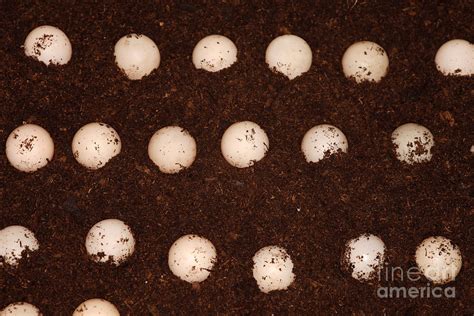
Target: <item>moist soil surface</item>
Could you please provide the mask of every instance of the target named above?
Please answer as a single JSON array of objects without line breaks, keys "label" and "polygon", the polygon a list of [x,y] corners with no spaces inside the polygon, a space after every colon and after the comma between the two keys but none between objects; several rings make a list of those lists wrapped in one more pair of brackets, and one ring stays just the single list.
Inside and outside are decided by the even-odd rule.
[{"label": "moist soil surface", "polygon": [[[98,297],[112,301],[124,315],[209,314],[428,314],[473,314],[474,306],[472,163],[474,85],[471,77],[444,77],[435,69],[434,56],[438,47],[451,38],[463,38],[473,42],[472,1],[423,2],[411,1],[256,1],[251,4],[236,0],[209,3],[72,1],[1,1],[0,18],[0,180],[0,226],[23,225],[35,232],[41,248],[16,268],[0,268],[0,307],[21,300],[37,305],[45,315],[69,315],[83,300]],[[340,268],[340,258],[346,241],[366,232],[380,235],[387,247],[387,267],[413,268],[415,248],[426,236],[441,235],[452,239],[462,250],[464,264],[457,279],[444,287],[455,287],[456,298],[377,298],[379,286],[427,287],[427,280],[409,281],[403,273],[368,284],[359,283]],[[209,238],[217,248],[218,262],[209,279],[195,287],[174,277],[167,266],[167,250],[176,239],[191,232]],[[37,123],[49,131],[55,142],[55,157],[45,168],[29,175],[11,168],[6,158],[4,144],[10,132],[23,122]],[[131,226],[137,239],[136,251],[128,261],[118,267],[91,262],[83,244],[90,226],[105,218],[119,218]],[[156,130],[173,123],[189,130],[198,143],[198,156],[191,168],[173,176],[160,173],[147,156],[147,142]],[[97,120],[113,125],[123,140],[122,153],[98,171],[88,171],[75,161],[70,146],[74,133],[84,124]],[[229,165],[220,154],[220,138],[231,122],[253,120],[265,129],[271,142],[267,157],[250,168],[240,170]],[[146,34],[156,42],[163,58],[159,69],[141,81],[129,81],[114,64],[113,50],[116,40],[131,32]],[[346,47],[358,40],[373,40],[386,49],[390,59],[390,71],[380,84],[356,84],[343,76],[340,61]],[[299,35],[309,43],[314,54],[310,71],[291,81],[268,70],[264,58],[266,46],[275,36],[290,33]],[[252,257],[257,250],[266,245],[285,246],[294,263],[296,280],[287,291],[261,294],[252,276]],[[64,67],[48,67],[25,56],[21,46],[30,29],[45,24],[59,26],[69,37],[73,46],[73,60]],[[390,138],[393,129],[410,121],[429,127],[436,140],[431,162],[409,166],[396,160]],[[308,165],[299,149],[302,137],[310,127],[325,122],[339,127],[348,138],[350,152]],[[191,61],[192,48],[204,36],[216,33],[230,37],[239,49],[237,64],[216,74],[195,69]]]}]

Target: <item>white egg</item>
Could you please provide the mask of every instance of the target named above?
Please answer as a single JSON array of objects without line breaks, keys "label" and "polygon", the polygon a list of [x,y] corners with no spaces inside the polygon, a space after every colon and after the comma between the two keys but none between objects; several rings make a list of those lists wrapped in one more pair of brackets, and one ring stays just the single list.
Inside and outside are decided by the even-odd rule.
[{"label": "white egg", "polygon": [[444,284],[455,280],[462,266],[462,257],[459,247],[450,240],[441,236],[433,236],[425,239],[417,248],[415,258],[417,266],[427,279],[436,284]]},{"label": "white egg", "polygon": [[33,305],[25,302],[18,302],[10,304],[1,311],[0,312],[0,316],[40,316],[42,315],[39,309]]},{"label": "white egg", "polygon": [[26,55],[34,58],[47,65],[53,64],[56,65],[65,65],[70,61],[72,54],[72,46],[66,34],[58,28],[52,26],[44,25],[36,28],[31,31],[26,38],[24,44],[24,50]]},{"label": "white egg", "polygon": [[256,281],[259,288],[262,292],[267,293],[276,290],[285,290],[292,284],[295,279],[293,271],[294,266],[290,256],[285,249],[277,246],[267,246],[257,251],[253,258],[253,276]]},{"label": "white egg", "polygon": [[90,299],[80,304],[74,311],[73,316],[121,316],[118,310],[113,304],[106,300],[102,299],[94,298],[95,299]]},{"label": "white egg", "polygon": [[331,155],[342,152],[345,153],[348,151],[348,142],[343,132],[334,126],[325,124],[315,126],[306,132],[301,143],[301,149],[305,157],[307,162],[317,162]]},{"label": "white egg", "polygon": [[217,261],[217,256],[215,247],[210,241],[202,237],[195,235],[184,235],[174,242],[169,251],[168,260],[168,264],[171,271],[174,275],[187,282],[192,283],[198,283],[207,279]]},{"label": "white egg", "polygon": [[312,62],[312,52],[310,47],[306,41],[299,37],[294,35],[283,35],[274,39],[268,46],[266,52],[266,63],[268,64],[269,68],[283,74],[291,80],[301,75],[310,69]]},{"label": "white egg", "polygon": [[24,172],[33,172],[45,166],[52,160],[54,153],[54,144],[50,135],[46,130],[39,126],[34,124],[25,124],[18,127],[10,133],[6,143],[6,156],[11,165],[17,169]]},{"label": "white egg", "polygon": [[250,166],[264,158],[269,148],[269,140],[267,135],[261,127],[255,123],[248,121],[242,121],[232,124],[225,132],[221,141],[221,152],[228,163],[237,168],[245,168]]},{"label": "white egg", "polygon": [[454,39],[443,44],[438,50],[435,57],[435,62],[438,70],[445,75],[450,75],[465,76],[474,75],[474,44],[462,39]]},{"label": "white egg", "polygon": [[24,253],[22,252],[26,251],[31,252],[35,251],[39,249],[39,244],[33,232],[26,228],[22,226],[9,226],[1,230],[0,231],[0,255],[3,259],[2,261],[7,264],[13,266],[17,266],[22,258],[24,254],[28,255],[28,253]]},{"label": "white egg", "polygon": [[131,228],[122,221],[117,219],[106,219],[95,224],[89,231],[86,238],[85,244],[87,252],[95,262],[109,262],[118,266],[132,255],[135,249],[135,240]]},{"label": "white egg", "polygon": [[192,58],[194,66],[198,69],[203,69],[210,72],[216,72],[229,67],[237,61],[237,48],[233,42],[227,37],[220,35],[209,35],[199,41],[196,45],[193,51]]},{"label": "white egg", "polygon": [[341,262],[343,269],[348,271],[352,276],[353,278],[362,282],[376,278],[379,272],[383,267],[385,259],[385,245],[379,237],[371,234],[364,234],[356,238],[350,240],[346,243],[345,248]]},{"label": "white egg", "polygon": [[161,59],[159,49],[152,39],[144,35],[134,34],[130,34],[123,37],[116,43],[114,52],[116,64],[126,75],[131,80],[139,80],[146,76],[159,67]]},{"label": "white egg", "polygon": [[353,78],[358,83],[365,81],[371,81],[378,82],[387,74],[389,66],[389,61],[388,56],[384,49],[376,43],[368,41],[360,41],[362,42],[357,42],[351,45],[345,52],[342,59],[342,66],[344,74],[348,78]]},{"label": "white egg", "polygon": [[426,162],[431,160],[432,156],[431,150],[434,145],[434,138],[430,131],[425,127],[418,124],[410,123],[402,125],[393,131],[391,139],[394,145],[397,159],[403,162],[410,164]]},{"label": "white egg", "polygon": [[150,139],[148,147],[148,154],[150,158],[159,168],[161,172],[172,174],[173,173],[177,173],[186,168],[190,167],[196,158],[196,143],[194,139],[187,130],[177,126],[167,126],[157,131]]},{"label": "white egg", "polygon": [[104,167],[108,161],[120,153],[122,145],[121,140],[117,132],[110,126],[104,123],[93,122],[85,125],[78,130],[75,135],[72,142],[72,149],[75,159],[83,166],[90,169],[98,169]]}]

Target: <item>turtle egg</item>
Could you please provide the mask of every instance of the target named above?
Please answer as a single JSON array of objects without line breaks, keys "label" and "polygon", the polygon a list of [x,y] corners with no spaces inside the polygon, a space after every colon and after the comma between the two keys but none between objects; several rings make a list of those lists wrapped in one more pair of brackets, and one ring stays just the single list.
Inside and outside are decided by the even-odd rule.
[{"label": "turtle egg", "polygon": [[262,292],[267,293],[276,290],[286,290],[293,282],[295,278],[293,271],[293,262],[285,249],[277,246],[267,246],[257,251],[253,258],[253,276],[256,281],[259,288]]},{"label": "turtle egg", "polygon": [[301,75],[310,69],[312,62],[312,52],[310,47],[304,39],[294,35],[283,35],[274,39],[268,46],[266,52],[266,63],[268,64],[269,68],[283,74],[291,80]]},{"label": "turtle egg", "polygon": [[6,143],[6,156],[11,165],[17,169],[24,172],[33,172],[45,166],[52,160],[54,153],[54,144],[50,135],[46,130],[39,126],[34,124],[25,124],[18,127],[10,133]]},{"label": "turtle egg", "polygon": [[474,75],[474,44],[462,39],[454,39],[443,44],[438,50],[435,57],[435,62],[438,70],[445,75],[467,76]]},{"label": "turtle egg", "polygon": [[195,235],[184,235],[174,242],[169,251],[168,260],[169,267],[173,274],[183,280],[190,283],[198,283],[207,279],[211,272],[217,260],[216,250],[213,244],[208,240],[202,237]]},{"label": "turtle egg", "polygon": [[172,174],[180,172],[183,169],[190,167],[194,161],[196,156],[196,143],[194,139],[187,130],[177,126],[168,126],[158,130],[150,139],[148,147],[148,154],[150,158],[159,168],[161,172]]},{"label": "turtle egg", "polygon": [[118,266],[132,255],[135,249],[135,240],[131,228],[122,221],[117,219],[106,219],[95,224],[89,231],[86,238],[85,244],[87,252],[95,262],[109,262]]},{"label": "turtle egg", "polygon": [[120,153],[121,149],[121,141],[117,132],[109,125],[103,123],[93,122],[85,125],[78,130],[75,135],[72,142],[72,149],[75,159],[83,166],[90,169],[98,169],[103,167],[111,159]]},{"label": "turtle egg", "polygon": [[269,148],[269,140],[267,135],[261,127],[255,123],[248,121],[243,121],[232,124],[223,135],[221,142],[221,152],[228,163],[237,168],[245,168],[250,166],[264,158]]},{"label": "turtle egg", "polygon": [[25,302],[18,302],[10,304],[1,311],[0,312],[0,316],[40,316],[42,315],[39,309],[33,305]]},{"label": "turtle egg", "polygon": [[325,124],[315,126],[306,132],[301,143],[301,149],[305,157],[307,162],[317,162],[333,154],[341,152],[346,153],[348,150],[348,142],[345,135],[336,126]]},{"label": "turtle egg", "polygon": [[154,70],[158,68],[160,64],[160,53],[158,48],[152,39],[144,35],[134,34],[130,34],[123,37],[116,43],[114,51],[115,61],[117,65],[126,75],[130,80],[139,80],[148,75]]},{"label": "turtle egg", "polygon": [[385,260],[385,245],[379,237],[371,234],[364,234],[356,238],[350,240],[346,243],[341,262],[343,269],[351,273],[353,278],[362,282],[374,279],[382,268]]},{"label": "turtle egg", "polygon": [[415,256],[416,264],[426,278],[436,284],[444,284],[453,281],[459,273],[462,266],[462,258],[460,250],[451,240],[441,236],[434,236],[426,239],[417,247]]},{"label": "turtle egg", "polygon": [[360,41],[362,42],[357,42],[351,45],[345,52],[342,59],[342,66],[344,74],[348,78],[353,78],[358,83],[365,81],[371,81],[378,82],[387,74],[389,66],[389,61],[388,56],[384,49],[376,43],[368,41]]},{"label": "turtle egg", "polygon": [[198,69],[203,69],[210,72],[216,72],[229,67],[237,61],[237,48],[233,42],[227,37],[220,35],[209,35],[199,41],[193,50],[192,59],[194,66]]},{"label": "turtle egg", "polygon": [[432,156],[431,150],[434,144],[434,139],[432,134],[426,127],[413,123],[408,123],[403,125],[402,125],[393,131],[391,139],[394,145],[397,159],[401,161],[409,164],[425,162],[431,160]]},{"label": "turtle egg", "polygon": [[[39,249],[39,244],[33,232],[26,228],[22,226],[9,226],[1,230],[0,231],[0,255],[3,259],[3,262],[9,265],[13,266],[17,266],[25,253],[23,252],[26,251],[31,252]],[[28,253],[25,254],[28,256]]]},{"label": "turtle egg", "polygon": [[121,316],[118,310],[113,304],[106,300],[102,299],[94,298],[95,299],[90,299],[80,304],[74,311],[73,316]]},{"label": "turtle egg", "polygon": [[24,49],[25,53],[28,57],[32,57],[47,65],[53,64],[56,65],[62,65],[66,64],[70,61],[72,54],[72,48],[69,40],[65,33],[56,27],[45,25],[36,28],[31,31],[26,38],[24,44]]}]

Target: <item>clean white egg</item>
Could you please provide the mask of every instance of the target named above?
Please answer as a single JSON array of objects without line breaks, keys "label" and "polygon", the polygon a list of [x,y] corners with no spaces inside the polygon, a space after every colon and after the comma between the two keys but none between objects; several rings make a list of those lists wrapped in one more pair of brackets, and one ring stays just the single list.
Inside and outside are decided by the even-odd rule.
[{"label": "clean white egg", "polygon": [[295,275],[292,270],[294,266],[290,256],[285,249],[277,246],[267,246],[257,251],[253,258],[253,276],[256,281],[259,288],[262,292],[267,293],[277,290],[285,290],[292,284],[295,279]]},{"label": "clean white egg", "polygon": [[342,59],[342,66],[344,74],[348,78],[353,78],[358,83],[365,81],[369,81],[378,82],[387,74],[389,66],[389,61],[388,56],[384,49],[376,43],[368,41],[360,41],[362,42],[357,42],[351,45],[345,52]]},{"label": "clean white egg", "polygon": [[426,162],[431,160],[432,154],[431,150],[434,145],[434,138],[431,132],[426,127],[413,123],[408,123],[403,125],[402,125],[393,131],[391,139],[394,145],[397,159],[403,162],[410,164]]},{"label": "clean white egg", "polygon": [[237,61],[237,48],[233,42],[227,37],[220,35],[209,35],[199,41],[193,50],[192,59],[194,66],[198,69],[202,69],[211,72],[216,72],[229,67]]},{"label": "clean white egg", "polygon": [[455,280],[462,266],[462,259],[461,252],[458,246],[453,243],[450,239],[440,236],[428,237],[417,247],[415,256],[416,264],[425,277],[436,284],[444,284]]},{"label": "clean white egg", "polygon": [[42,315],[39,309],[33,305],[25,302],[18,302],[10,304],[1,311],[0,312],[0,316],[40,316]]},{"label": "clean white egg", "polygon": [[[9,265],[13,266],[17,266],[24,255],[24,251],[32,252],[39,249],[39,243],[35,236],[33,232],[26,228],[22,226],[12,225],[0,230],[0,255],[3,259],[3,262]],[[28,253],[25,254],[28,256]]]},{"label": "clean white egg", "polygon": [[119,154],[122,146],[120,137],[116,131],[110,126],[104,123],[94,122],[85,125],[78,130],[75,135],[72,142],[72,149],[74,157],[83,166],[90,169],[98,169],[104,167],[108,161]]},{"label": "clean white egg", "polygon": [[85,244],[87,252],[95,262],[109,262],[118,266],[132,255],[135,249],[135,240],[131,228],[122,221],[117,219],[106,219],[95,224],[89,231],[86,238]]},{"label": "clean white egg", "polygon": [[190,235],[185,235],[176,240],[169,251],[168,260],[168,264],[171,271],[174,275],[187,282],[192,283],[198,283],[206,280],[209,276],[217,260],[216,250],[213,244],[208,240],[197,235],[189,234]]},{"label": "clean white egg", "polygon": [[36,28],[31,31],[26,38],[24,44],[24,49],[25,53],[28,57],[32,57],[47,65],[53,64],[56,65],[62,65],[66,64],[70,61],[72,54],[72,46],[66,34],[58,28],[52,26],[44,25]]},{"label": "clean white egg", "polygon": [[221,152],[228,163],[237,168],[244,168],[249,167],[264,158],[269,148],[269,140],[267,135],[263,129],[256,123],[248,121],[242,121],[232,124],[225,132],[221,141]]},{"label": "clean white egg", "polygon": [[94,298],[95,299],[90,299],[80,304],[74,311],[73,316],[120,316],[118,309],[113,304],[106,300],[102,299]]},{"label": "clean white egg", "polygon": [[130,34],[123,37],[116,43],[114,51],[115,61],[117,65],[126,75],[130,80],[139,80],[146,76],[159,67],[161,59],[159,49],[152,39],[144,35],[134,34]]},{"label": "clean white egg", "polygon": [[170,174],[177,173],[186,168],[190,167],[193,163],[196,157],[197,150],[195,141],[188,131],[178,126],[168,126],[158,130],[150,139],[148,147],[148,154],[150,158],[159,168],[161,172]]},{"label": "clean white egg", "polygon": [[462,39],[454,39],[443,44],[438,50],[435,57],[435,62],[438,70],[445,75],[467,76],[474,75],[474,44]]},{"label": "clean white egg", "polygon": [[301,149],[305,157],[307,162],[317,162],[329,156],[340,152],[345,153],[348,151],[348,142],[343,132],[334,126],[325,124],[315,126],[306,132],[301,143]]},{"label": "clean white egg", "polygon": [[386,247],[382,240],[377,236],[370,234],[364,234],[356,238],[350,240],[346,243],[345,248],[341,262],[344,270],[346,270],[351,274],[353,278],[362,282],[374,279],[382,269],[385,259],[385,253]]},{"label": "clean white egg", "polygon": [[49,133],[43,128],[34,124],[25,124],[18,127],[10,133],[6,143],[6,156],[11,165],[17,169],[24,172],[33,172],[45,166],[52,160],[54,153],[54,143]]},{"label": "clean white egg", "polygon": [[266,52],[266,62],[270,69],[283,74],[291,80],[301,75],[310,69],[312,62],[312,52],[310,47],[304,39],[294,35],[283,35],[274,39],[268,46]]}]

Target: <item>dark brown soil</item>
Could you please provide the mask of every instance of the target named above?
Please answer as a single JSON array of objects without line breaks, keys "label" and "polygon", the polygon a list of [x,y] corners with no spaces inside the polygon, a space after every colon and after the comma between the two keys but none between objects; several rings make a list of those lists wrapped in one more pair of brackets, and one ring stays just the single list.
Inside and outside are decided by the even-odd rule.
[{"label": "dark brown soil", "polygon": [[[77,305],[88,298],[101,297],[115,303],[123,315],[202,314],[287,314],[334,313],[359,315],[374,314],[473,314],[474,304],[472,164],[474,84],[472,78],[447,78],[438,73],[433,62],[437,47],[453,37],[474,41],[472,1],[255,1],[253,5],[237,0],[201,5],[193,1],[180,5],[155,1],[0,1],[0,227],[17,224],[33,229],[42,246],[17,269],[0,269],[0,307],[23,299],[36,305],[47,315],[70,315]],[[377,299],[377,284],[361,284],[342,271],[338,262],[345,241],[365,232],[377,233],[387,245],[389,266],[413,267],[415,247],[427,236],[444,235],[460,246],[465,261],[457,280],[447,286],[456,286],[456,299]],[[167,266],[167,251],[174,240],[186,233],[203,234],[217,246],[219,263],[209,279],[195,288],[173,276]],[[56,148],[55,159],[45,168],[33,174],[22,174],[10,166],[3,152],[7,135],[24,121],[40,124],[52,134]],[[96,264],[88,259],[83,245],[86,233],[93,224],[106,218],[120,218],[129,224],[137,236],[137,249],[131,260],[118,267]],[[198,143],[198,157],[191,169],[176,175],[162,175],[147,157],[147,141],[158,128],[175,123],[189,130]],[[69,145],[76,130],[92,120],[112,124],[123,140],[123,152],[99,171],[87,171],[75,161]],[[229,166],[220,154],[220,137],[230,124],[243,119],[255,121],[266,130],[270,138],[269,155],[253,167],[242,170]],[[155,40],[163,57],[159,70],[138,83],[127,80],[114,65],[113,46],[120,37],[131,32],[143,33]],[[343,77],[339,60],[349,44],[364,39],[376,41],[388,51],[391,72],[380,84],[357,85]],[[306,39],[314,52],[312,70],[292,82],[267,70],[263,53],[273,37],[290,32]],[[252,255],[261,247],[273,244],[286,247],[294,262],[297,279],[288,291],[266,294],[260,293],[252,277]],[[57,25],[69,36],[74,48],[72,61],[62,68],[49,68],[24,56],[21,46],[30,29],[43,24]],[[413,121],[428,127],[435,136],[434,158],[429,163],[412,166],[401,164],[393,155],[389,136],[398,125]],[[349,154],[307,165],[298,146],[305,131],[320,122],[339,126],[349,139]],[[231,37],[239,48],[238,63],[226,71],[211,73],[195,70],[190,59],[196,41],[213,32]],[[423,287],[427,280],[415,282],[396,280],[381,285]]]}]

